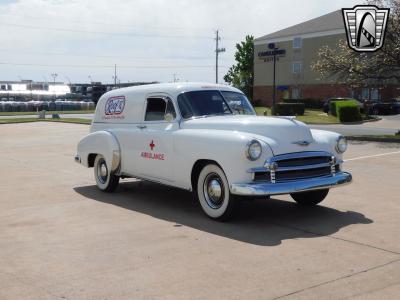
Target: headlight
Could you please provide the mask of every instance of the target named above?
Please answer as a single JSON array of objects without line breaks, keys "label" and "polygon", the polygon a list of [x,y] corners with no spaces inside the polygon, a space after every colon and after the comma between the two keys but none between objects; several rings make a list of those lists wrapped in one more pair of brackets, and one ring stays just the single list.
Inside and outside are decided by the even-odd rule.
[{"label": "headlight", "polygon": [[344,153],[347,149],[347,141],[345,137],[341,136],[337,139],[336,149],[338,153]]},{"label": "headlight", "polygon": [[262,147],[259,141],[255,140],[252,140],[247,144],[245,154],[246,152],[246,156],[248,159],[253,161],[259,159],[262,153]]}]

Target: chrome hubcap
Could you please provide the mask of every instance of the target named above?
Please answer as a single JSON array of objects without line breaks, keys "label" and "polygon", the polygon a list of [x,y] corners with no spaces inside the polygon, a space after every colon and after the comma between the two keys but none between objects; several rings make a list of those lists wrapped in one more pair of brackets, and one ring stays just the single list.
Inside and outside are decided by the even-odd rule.
[{"label": "chrome hubcap", "polygon": [[108,174],[108,169],[106,163],[104,159],[100,159],[97,168],[97,176],[99,181],[104,184],[107,180]]},{"label": "chrome hubcap", "polygon": [[101,166],[100,173],[102,177],[103,175],[103,177],[107,175],[107,169],[105,165],[103,163]]},{"label": "chrome hubcap", "polygon": [[210,181],[208,185],[208,193],[210,197],[214,200],[216,200],[220,199],[222,192],[220,183],[215,179],[214,179]]},{"label": "chrome hubcap", "polygon": [[216,209],[220,208],[222,206],[224,198],[224,186],[222,181],[218,174],[212,173],[206,177],[206,178],[204,182],[203,190],[205,198],[207,202],[207,203],[211,208]]}]

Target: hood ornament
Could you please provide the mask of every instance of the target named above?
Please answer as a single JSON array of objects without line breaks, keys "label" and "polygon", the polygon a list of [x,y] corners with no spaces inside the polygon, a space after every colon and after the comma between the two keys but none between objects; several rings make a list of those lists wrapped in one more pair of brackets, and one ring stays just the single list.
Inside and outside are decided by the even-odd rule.
[{"label": "hood ornament", "polygon": [[308,146],[311,142],[304,140],[302,141],[297,141],[292,143],[300,146]]}]

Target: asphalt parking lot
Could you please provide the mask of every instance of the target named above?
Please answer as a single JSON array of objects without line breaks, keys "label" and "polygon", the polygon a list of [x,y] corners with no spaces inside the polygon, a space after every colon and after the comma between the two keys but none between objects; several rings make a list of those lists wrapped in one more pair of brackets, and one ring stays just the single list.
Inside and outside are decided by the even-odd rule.
[{"label": "asphalt parking lot", "polygon": [[0,125],[0,163],[1,167],[0,198],[0,299],[279,299],[330,299],[334,298],[377,299],[396,299],[400,293],[400,145],[358,142],[351,144],[346,156],[345,168],[353,174],[354,184],[332,191],[321,206],[310,209],[300,209],[288,196],[280,196],[268,201],[262,199],[243,203],[239,217],[230,223],[219,223],[207,219],[189,193],[149,183],[125,180],[115,194],[105,194],[98,191],[94,184],[92,169],[85,169],[73,162],[77,141],[88,132],[89,126],[72,124],[53,124],[41,123]]}]

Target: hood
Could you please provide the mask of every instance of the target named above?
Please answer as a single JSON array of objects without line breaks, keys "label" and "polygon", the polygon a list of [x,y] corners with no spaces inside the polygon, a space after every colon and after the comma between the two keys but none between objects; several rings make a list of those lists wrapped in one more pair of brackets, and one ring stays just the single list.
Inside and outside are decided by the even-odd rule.
[{"label": "hood", "polygon": [[[193,119],[187,120],[181,123],[181,128],[188,129],[207,129],[222,130],[237,131],[266,137],[266,141],[273,149],[275,144],[292,144],[301,141],[313,142],[312,134],[309,127],[291,117],[272,117],[258,116],[230,115],[228,116],[216,116]],[[268,142],[269,138],[275,141],[275,143]]]}]

